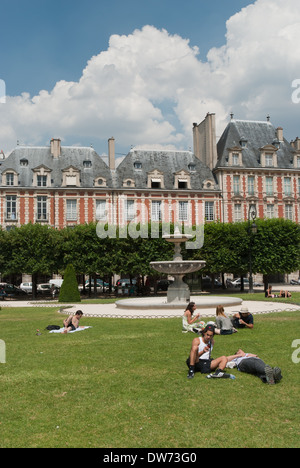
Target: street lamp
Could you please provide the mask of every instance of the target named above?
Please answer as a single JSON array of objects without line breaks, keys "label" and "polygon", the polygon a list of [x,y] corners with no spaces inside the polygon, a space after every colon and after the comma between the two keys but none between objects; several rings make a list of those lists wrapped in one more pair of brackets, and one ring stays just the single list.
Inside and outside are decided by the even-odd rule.
[{"label": "street lamp", "polygon": [[248,218],[248,233],[250,237],[249,259],[249,294],[254,292],[253,285],[253,281],[252,262],[252,257],[253,241],[254,237],[257,233],[257,226],[255,223],[256,216],[257,214],[256,208],[253,204],[249,207]]}]

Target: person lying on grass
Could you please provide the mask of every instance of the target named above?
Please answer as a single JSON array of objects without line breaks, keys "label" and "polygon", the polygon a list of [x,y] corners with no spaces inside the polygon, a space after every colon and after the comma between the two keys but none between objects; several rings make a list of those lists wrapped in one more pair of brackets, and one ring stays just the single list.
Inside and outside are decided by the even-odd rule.
[{"label": "person lying on grass", "polygon": [[[233,362],[239,371],[247,373],[254,375],[258,377],[265,383],[272,385],[279,383],[282,378],[281,370],[278,366],[273,368],[267,364],[261,359],[257,355],[249,353],[245,353],[241,348],[236,353],[234,357],[229,361]],[[229,363],[228,367],[232,367]]]},{"label": "person lying on grass", "polygon": [[211,353],[214,343],[215,327],[212,325],[207,325],[204,330],[201,331],[201,336],[193,340],[189,357],[186,361],[186,363],[189,368],[188,379],[193,379],[195,372],[199,372],[203,374],[210,374],[213,370],[215,373],[210,376],[212,377],[219,378],[234,378],[224,372],[228,361],[233,359],[236,356],[222,356],[216,359],[211,359]]},{"label": "person lying on grass", "polygon": [[68,332],[76,330],[78,327],[79,329],[79,321],[83,315],[83,313],[81,310],[77,310],[79,311],[76,311],[75,315],[71,315],[66,319],[63,322],[63,324],[65,328],[63,332],[61,333],[68,333]]}]

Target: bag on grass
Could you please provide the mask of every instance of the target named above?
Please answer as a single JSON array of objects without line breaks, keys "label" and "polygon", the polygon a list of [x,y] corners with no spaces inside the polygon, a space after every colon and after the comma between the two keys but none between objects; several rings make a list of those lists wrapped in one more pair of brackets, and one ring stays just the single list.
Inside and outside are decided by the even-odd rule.
[{"label": "bag on grass", "polygon": [[59,330],[61,327],[57,325],[49,325],[45,328],[48,330]]}]

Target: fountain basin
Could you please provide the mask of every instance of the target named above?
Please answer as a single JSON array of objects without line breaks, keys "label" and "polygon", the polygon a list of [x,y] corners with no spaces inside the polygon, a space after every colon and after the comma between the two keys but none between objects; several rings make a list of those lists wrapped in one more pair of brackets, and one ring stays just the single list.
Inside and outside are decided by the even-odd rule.
[{"label": "fountain basin", "polygon": [[180,260],[178,261],[158,261],[150,263],[151,267],[157,271],[165,274],[174,275],[184,275],[198,271],[205,266],[206,262],[204,261],[186,261]]},{"label": "fountain basin", "polygon": [[[118,309],[133,310],[164,310],[181,309],[184,313],[184,309],[187,304],[180,301],[167,302],[167,297],[155,297],[151,298],[135,298],[118,300],[115,304]],[[196,304],[197,309],[203,309],[212,309],[212,315],[215,315],[215,310],[218,305],[222,305],[224,308],[238,306],[242,304],[243,300],[240,298],[236,298],[224,296],[207,296],[193,296],[189,299]]]}]

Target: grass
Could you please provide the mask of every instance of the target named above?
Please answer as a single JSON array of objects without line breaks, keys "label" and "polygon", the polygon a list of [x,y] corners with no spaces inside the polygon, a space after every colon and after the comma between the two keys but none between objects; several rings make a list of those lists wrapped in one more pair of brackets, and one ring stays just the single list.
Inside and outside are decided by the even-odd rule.
[{"label": "grass", "polygon": [[[83,318],[81,323],[94,328],[70,335],[50,334],[44,328],[50,324],[62,324],[62,316],[53,308],[28,308],[5,308],[0,311],[1,330],[0,337],[6,344],[6,364],[0,364],[0,387],[1,395],[0,418],[0,448],[48,447],[161,448],[240,447],[299,447],[300,402],[299,397],[299,365],[292,363],[292,342],[300,337],[300,312],[292,312],[255,316],[255,330],[241,330],[235,335],[216,338],[214,356],[233,353],[239,347],[259,355],[269,364],[281,366],[284,379],[276,386],[263,385],[258,378],[233,370],[237,380],[208,380],[198,373],[192,381],[188,380],[185,360],[188,356],[193,334],[181,334],[181,319],[131,319]],[[35,335],[38,327],[42,332],[41,336]]]}]

